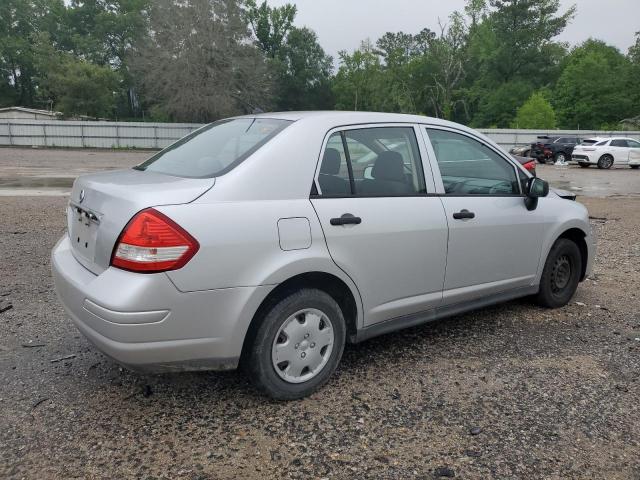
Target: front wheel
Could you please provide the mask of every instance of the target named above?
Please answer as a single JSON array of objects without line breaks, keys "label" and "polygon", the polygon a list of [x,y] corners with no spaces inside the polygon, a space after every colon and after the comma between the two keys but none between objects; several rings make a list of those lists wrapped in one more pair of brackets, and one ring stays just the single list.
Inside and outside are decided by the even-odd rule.
[{"label": "front wheel", "polygon": [[629,166],[633,169],[637,169],[640,168],[640,165],[631,165]]},{"label": "front wheel", "polygon": [[565,152],[560,152],[555,155],[555,163],[557,163],[564,164],[566,161],[566,155],[563,153]]},{"label": "front wheel", "polygon": [[579,248],[573,241],[565,238],[560,238],[552,247],[547,258],[541,278],[539,291],[536,298],[538,304],[544,307],[553,308],[561,307],[567,304],[574,295],[580,280],[582,269],[582,260]]},{"label": "front wheel", "polygon": [[265,393],[273,398],[281,400],[292,400],[307,396],[326,383],[340,361],[344,348],[346,336],[346,328],[343,314],[339,306],[331,296],[321,290],[313,289],[302,289],[290,294],[268,307],[254,336],[246,361],[246,367],[254,384]]},{"label": "front wheel", "polygon": [[604,154],[598,161],[597,165],[599,169],[609,169],[613,166],[614,160],[614,159],[611,155],[607,154]]}]

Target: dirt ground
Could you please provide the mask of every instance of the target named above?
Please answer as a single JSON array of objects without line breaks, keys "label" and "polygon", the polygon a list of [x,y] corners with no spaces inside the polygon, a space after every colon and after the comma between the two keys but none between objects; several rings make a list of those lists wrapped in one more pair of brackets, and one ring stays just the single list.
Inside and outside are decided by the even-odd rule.
[{"label": "dirt ground", "polygon": [[[305,400],[285,403],[273,402],[258,395],[241,374],[234,372],[143,375],[123,370],[92,347],[67,319],[52,288],[48,254],[65,229],[64,196],[0,196],[0,465],[0,478],[165,478],[208,479],[353,478],[408,479],[455,478],[640,479],[640,293],[640,198],[628,195],[605,198],[579,197],[588,206],[599,242],[594,274],[581,285],[571,304],[559,310],[544,310],[524,299],[348,346],[340,367],[326,387]],[[1,154],[10,150],[0,148],[0,174],[7,177]],[[640,179],[635,179],[635,190],[640,194]],[[577,168],[574,185],[581,186]]]}]

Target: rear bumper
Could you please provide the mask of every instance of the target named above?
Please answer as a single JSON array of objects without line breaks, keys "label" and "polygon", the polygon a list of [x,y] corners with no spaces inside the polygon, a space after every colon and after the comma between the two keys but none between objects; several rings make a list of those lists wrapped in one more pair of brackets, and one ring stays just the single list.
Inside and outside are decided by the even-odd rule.
[{"label": "rear bumper", "polygon": [[99,275],[95,275],[80,264],[73,255],[68,237],[64,236],[52,251],[52,270],[56,292],[67,313],[79,330],[101,351],[119,363],[135,370],[154,371],[233,369],[238,363],[245,334],[254,311],[272,287],[244,287],[195,292],[180,292],[165,274],[138,274],[113,268],[109,268]]}]

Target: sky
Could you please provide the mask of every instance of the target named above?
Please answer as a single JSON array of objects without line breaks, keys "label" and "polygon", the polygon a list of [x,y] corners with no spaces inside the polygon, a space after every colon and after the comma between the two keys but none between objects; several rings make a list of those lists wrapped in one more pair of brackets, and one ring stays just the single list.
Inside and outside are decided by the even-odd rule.
[{"label": "sky", "polygon": [[[444,22],[453,11],[463,9],[465,0],[267,0],[271,6],[280,6],[286,3],[292,3],[298,6],[298,14],[295,22],[297,26],[307,26],[316,32],[325,51],[336,59],[339,50],[355,50],[363,39],[369,38],[375,41],[387,31],[415,33],[426,27],[438,32],[438,18]],[[640,31],[640,0],[561,0],[562,12],[575,4],[578,10],[573,21],[557,39],[575,45],[591,37],[600,39],[619,48],[625,55],[634,41],[635,32]]]}]

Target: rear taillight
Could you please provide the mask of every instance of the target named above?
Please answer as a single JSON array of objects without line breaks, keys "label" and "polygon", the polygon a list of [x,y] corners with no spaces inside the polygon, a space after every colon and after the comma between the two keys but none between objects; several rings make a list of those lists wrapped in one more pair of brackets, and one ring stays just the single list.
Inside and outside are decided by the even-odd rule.
[{"label": "rear taillight", "polygon": [[145,273],[154,273],[179,269],[185,265],[196,253],[199,248],[198,242],[187,232],[172,220],[163,214],[153,209],[146,209],[136,214],[125,227],[116,244],[111,261],[112,266],[131,271]]},{"label": "rear taillight", "polygon": [[528,162],[523,164],[523,167],[530,172],[535,172],[535,170],[536,166],[535,161],[530,161]]}]

